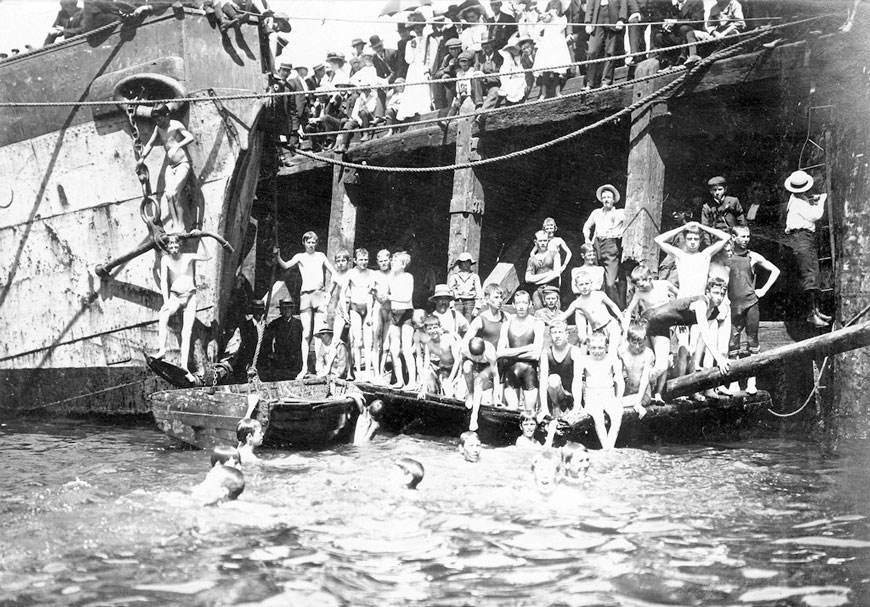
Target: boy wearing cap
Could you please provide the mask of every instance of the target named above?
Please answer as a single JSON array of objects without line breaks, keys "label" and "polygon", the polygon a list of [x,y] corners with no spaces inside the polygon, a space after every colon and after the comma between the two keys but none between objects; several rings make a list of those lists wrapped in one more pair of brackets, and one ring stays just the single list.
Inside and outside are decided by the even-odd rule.
[{"label": "boy wearing cap", "polygon": [[481,39],[481,50],[476,54],[475,65],[475,69],[479,72],[488,76],[480,79],[481,87],[481,92],[483,96],[483,108],[489,108],[497,106],[499,90],[501,83],[499,76],[500,69],[504,60],[502,56],[496,51],[493,39],[490,36],[489,32],[484,32]]},{"label": "boy wearing cap", "polygon": [[458,66],[455,77],[459,79],[455,83],[455,87],[456,95],[452,103],[448,116],[459,114],[462,105],[466,99],[470,98],[474,104],[475,108],[479,108],[482,104],[483,100],[482,86],[479,78],[474,78],[477,72],[474,66],[474,60],[475,56],[473,52],[469,50],[464,50],[457,58]]},{"label": "boy wearing cap", "polygon": [[802,290],[806,293],[808,311],[807,322],[818,328],[822,328],[830,325],[831,317],[821,313],[818,307],[818,297],[820,286],[820,274],[818,256],[818,247],[816,239],[816,223],[824,216],[827,194],[808,195],[814,184],[814,178],[804,171],[799,170],[792,173],[785,181],[785,189],[791,193],[787,206],[785,234],[796,259]]},{"label": "boy wearing cap", "polygon": [[266,328],[263,342],[262,351],[269,353],[269,357],[274,380],[291,379],[295,378],[301,368],[300,349],[302,338],[302,325],[299,319],[293,316],[295,305],[292,299],[284,299],[279,302],[280,317],[272,321]]},{"label": "boy wearing cap", "polygon": [[458,313],[456,309],[451,309],[450,304],[454,301],[454,297],[447,284],[437,284],[434,293],[428,300],[434,304],[433,316],[438,319],[443,332],[450,333],[463,337],[469,329],[469,322],[462,313]]},{"label": "boy wearing cap", "polygon": [[746,226],[746,219],[743,208],[736,197],[726,195],[727,183],[724,177],[716,176],[707,181],[712,199],[705,202],[701,211],[701,224],[727,232],[736,225]]},{"label": "boy wearing cap", "polygon": [[[451,38],[444,43],[447,50],[447,55],[442,60],[439,68],[434,74],[434,78],[439,79],[450,79],[454,78],[459,67],[458,58],[462,51],[462,42],[457,38]],[[456,94],[456,87],[454,82],[449,82],[438,85],[442,87],[446,103],[445,107],[452,107]]]},{"label": "boy wearing cap", "polygon": [[366,43],[360,38],[356,38],[351,41],[352,54],[349,61],[350,65],[350,75],[352,76],[363,67],[362,59],[361,55]]},{"label": "boy wearing cap", "polygon": [[448,286],[455,300],[455,309],[459,312],[469,321],[478,314],[482,306],[483,292],[480,279],[477,273],[471,271],[471,265],[475,263],[470,253],[464,251],[458,257],[453,270],[448,277]]},{"label": "boy wearing cap", "polygon": [[604,292],[620,309],[624,309],[626,302],[626,285],[621,266],[622,248],[622,238],[624,230],[625,214],[624,209],[616,209],[615,205],[620,199],[620,194],[613,185],[605,184],[597,189],[596,196],[602,206],[592,212],[583,227],[585,243],[593,245],[600,265],[605,269]]},{"label": "boy wearing cap", "polygon": [[547,328],[555,320],[561,314],[560,303],[560,295],[559,288],[552,286],[545,286],[542,291],[544,306],[536,310],[535,317],[542,320]]}]

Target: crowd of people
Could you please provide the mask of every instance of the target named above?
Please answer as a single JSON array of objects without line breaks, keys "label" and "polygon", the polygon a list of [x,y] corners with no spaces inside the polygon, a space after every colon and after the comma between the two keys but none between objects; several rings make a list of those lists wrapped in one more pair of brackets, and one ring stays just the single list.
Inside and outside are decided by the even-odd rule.
[{"label": "crowd of people", "polygon": [[[412,261],[407,251],[378,250],[374,269],[367,249],[339,250],[331,261],[317,249],[318,237],[311,231],[303,236],[304,251],[285,261],[276,249],[276,261],[284,271],[297,267],[302,278],[298,302],[291,297],[277,303],[282,315],[266,327],[261,356],[280,378],[301,377],[312,374],[378,382],[416,392],[421,399],[436,394],[463,400],[471,411],[470,432],[478,429],[478,413],[483,404],[514,409],[539,422],[547,418],[573,423],[581,414],[591,415],[602,447],[611,449],[617,441],[623,410],[627,405],[644,417],[648,405],[661,402],[666,380],[710,365],[727,372],[731,360],[759,352],[759,304],[781,273],[775,265],[751,248],[751,232],[739,199],[728,194],[726,179],[720,176],[709,179],[710,198],[704,203],[700,222],[690,221],[655,238],[665,258],[657,269],[641,264],[626,273],[621,258],[626,219],[617,188],[606,184],[596,190],[600,205],[583,225],[585,242],[579,247],[583,264],[565,274],[573,251],[557,234],[557,222],[548,217],[536,234],[523,279],[507,307],[504,288],[494,283],[482,285],[470,253],[460,254],[445,283],[436,285],[427,309],[413,307],[414,278],[406,269]],[[819,272],[814,227],[824,214],[825,195],[809,196],[815,180],[805,171],[795,171],[783,184],[791,194],[785,225],[806,299],[806,322],[823,329],[832,320],[818,308]],[[742,386],[735,382],[691,396],[698,400],[740,392]],[[254,324],[267,315],[264,300],[254,300],[249,319]],[[565,306],[560,299],[561,280],[569,280],[575,299]],[[755,378],[749,378],[743,388],[750,395],[757,391]],[[283,286],[279,280],[272,289],[277,294]],[[247,331],[256,342],[256,330]]]}]

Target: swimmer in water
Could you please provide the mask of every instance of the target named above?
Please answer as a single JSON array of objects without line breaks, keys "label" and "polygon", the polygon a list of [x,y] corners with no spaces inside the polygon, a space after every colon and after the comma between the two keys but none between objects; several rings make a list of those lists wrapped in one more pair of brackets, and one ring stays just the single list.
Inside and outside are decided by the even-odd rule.
[{"label": "swimmer in water", "polygon": [[237,429],[238,451],[240,455],[241,462],[244,464],[255,463],[260,459],[254,454],[254,449],[262,444],[264,436],[264,432],[260,422],[250,418],[244,418],[238,424]]},{"label": "swimmer in water", "polygon": [[531,467],[536,487],[542,494],[551,494],[555,489],[558,483],[561,470],[561,457],[558,451],[551,449],[547,449],[537,454],[532,462]]},{"label": "swimmer in water", "polygon": [[226,465],[233,468],[240,469],[242,464],[241,459],[241,455],[237,448],[222,446],[218,446],[214,448],[210,458],[212,468],[214,468],[218,465]]},{"label": "swimmer in water", "polygon": [[384,404],[381,400],[375,400],[366,406],[364,399],[361,394],[357,396],[356,393],[347,395],[355,398],[358,406],[359,414],[355,427],[353,442],[354,445],[360,445],[365,444],[371,441],[380,426]]},{"label": "swimmer in water", "polygon": [[481,456],[481,442],[476,432],[472,431],[467,431],[460,434],[459,450],[466,462],[475,463],[479,461]]},{"label": "swimmer in water", "polygon": [[521,414],[520,421],[520,426],[522,434],[515,440],[515,446],[525,449],[534,449],[549,448],[552,446],[558,425],[558,420],[551,419],[547,425],[547,434],[543,444],[538,441],[535,437],[535,433],[537,429],[537,423],[533,411],[525,411]]},{"label": "swimmer in water", "polygon": [[214,505],[222,502],[236,500],[246,487],[244,477],[240,470],[223,464],[217,464],[209,473],[204,481],[193,489],[192,493],[195,500],[203,505]]},{"label": "swimmer in water", "polygon": [[584,445],[572,443],[564,446],[560,449],[562,461],[561,469],[562,471],[562,480],[572,484],[576,484],[581,482],[586,478],[590,465],[589,453]]},{"label": "swimmer in water", "polygon": [[415,459],[404,457],[394,463],[401,473],[401,485],[408,489],[416,489],[423,478],[425,473],[423,465]]}]

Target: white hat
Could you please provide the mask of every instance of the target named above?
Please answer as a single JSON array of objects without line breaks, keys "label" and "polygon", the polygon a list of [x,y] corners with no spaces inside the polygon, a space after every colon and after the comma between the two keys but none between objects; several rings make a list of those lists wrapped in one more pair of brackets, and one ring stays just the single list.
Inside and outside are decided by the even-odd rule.
[{"label": "white hat", "polygon": [[799,170],[792,173],[786,180],[784,185],[785,189],[793,193],[800,193],[805,192],[812,188],[814,183],[813,177],[804,171]]}]

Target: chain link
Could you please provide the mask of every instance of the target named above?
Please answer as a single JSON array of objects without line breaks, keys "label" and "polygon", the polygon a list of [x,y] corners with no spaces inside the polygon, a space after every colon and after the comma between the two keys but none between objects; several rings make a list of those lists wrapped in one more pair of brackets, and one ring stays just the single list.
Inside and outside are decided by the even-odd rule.
[{"label": "chain link", "polygon": [[134,102],[140,99],[138,97],[126,104],[125,111],[131,130],[136,176],[142,190],[142,200],[140,204],[140,216],[148,228],[152,239],[158,247],[165,250],[165,238],[166,234],[160,219],[160,207],[152,193],[149,168],[142,161],[144,147],[136,118],[136,112],[139,105]]}]

